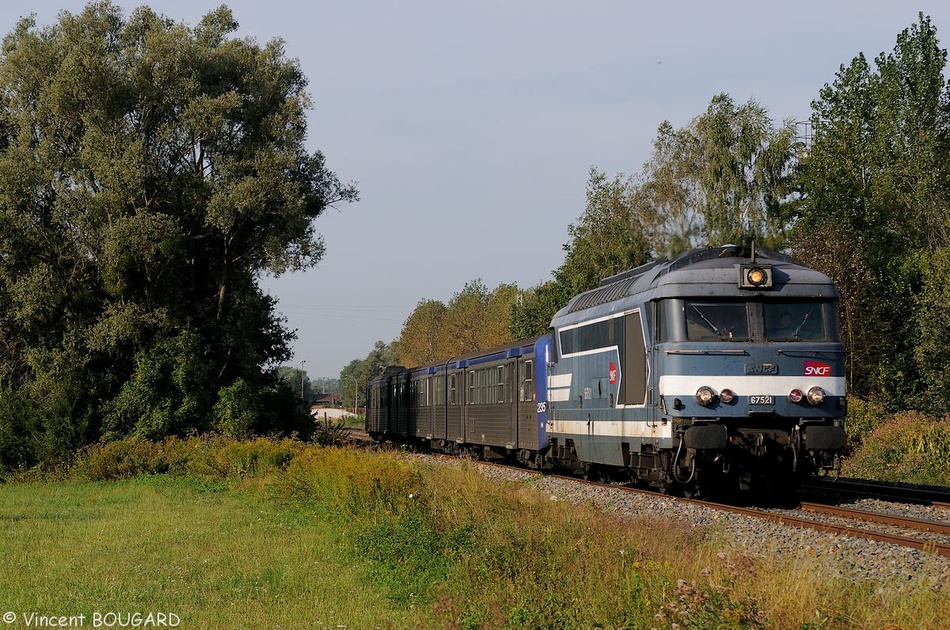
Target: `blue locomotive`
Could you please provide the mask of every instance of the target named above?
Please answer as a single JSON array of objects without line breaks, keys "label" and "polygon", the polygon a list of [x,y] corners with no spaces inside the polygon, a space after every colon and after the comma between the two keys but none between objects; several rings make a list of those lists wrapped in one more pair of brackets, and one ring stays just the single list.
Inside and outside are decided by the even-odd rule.
[{"label": "blue locomotive", "polygon": [[708,495],[727,490],[781,490],[816,472],[834,468],[845,443],[846,398],[844,349],[838,338],[837,291],[829,277],[798,264],[782,254],[730,246],[689,251],[673,259],[656,261],[606,279],[596,289],[575,296],[553,319],[549,335],[414,368],[393,367],[368,384],[366,429],[376,439],[413,443],[439,451],[514,461],[535,468],[567,468],[586,475],[642,481],[669,491]]}]

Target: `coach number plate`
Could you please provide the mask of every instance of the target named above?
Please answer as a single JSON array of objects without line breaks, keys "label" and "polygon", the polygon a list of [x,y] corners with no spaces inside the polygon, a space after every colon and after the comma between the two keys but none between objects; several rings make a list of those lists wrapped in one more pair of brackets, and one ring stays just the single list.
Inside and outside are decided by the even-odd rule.
[{"label": "coach number plate", "polygon": [[750,404],[755,405],[770,405],[774,404],[774,396],[768,395],[760,395],[758,396],[754,395],[750,397]]}]

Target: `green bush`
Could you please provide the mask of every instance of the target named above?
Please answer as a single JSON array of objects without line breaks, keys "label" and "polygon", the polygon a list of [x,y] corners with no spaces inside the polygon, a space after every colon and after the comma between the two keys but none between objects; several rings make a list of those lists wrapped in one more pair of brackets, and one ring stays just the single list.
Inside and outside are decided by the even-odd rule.
[{"label": "green bush", "polygon": [[349,449],[312,447],[301,452],[289,465],[286,471],[275,484],[275,489],[285,498],[313,506],[324,507],[349,518],[359,515],[371,519],[380,514],[401,515],[416,507],[421,498],[421,474],[417,466],[393,454],[369,454]]},{"label": "green bush", "polygon": [[847,446],[848,452],[853,452],[859,448],[867,437],[880,425],[886,421],[890,416],[883,406],[853,397],[849,397],[846,421],[847,435]]},{"label": "green bush", "polygon": [[342,446],[344,445],[351,430],[347,425],[345,420],[332,422],[328,419],[322,422],[318,420],[316,422],[316,427],[312,437],[313,441],[322,446]]},{"label": "green bush", "polygon": [[864,439],[860,447],[844,462],[843,471],[846,475],[885,481],[943,485],[950,485],[950,418],[939,419],[917,412],[902,412],[877,425]]},{"label": "green bush", "polygon": [[141,474],[169,474],[225,478],[264,474],[285,468],[304,447],[302,443],[291,439],[271,440],[261,438],[249,441],[241,441],[223,436],[205,436],[186,438],[168,438],[156,442],[140,438],[132,438],[93,445],[82,450],[74,466],[76,476],[92,480],[104,480],[126,478]]},{"label": "green bush", "polygon": [[213,425],[215,429],[225,435],[236,437],[245,437],[249,435],[257,417],[260,404],[258,392],[247,384],[243,379],[239,378],[231,386],[221,388],[218,394],[219,398],[213,409],[214,420]]},{"label": "green bush", "polygon": [[250,476],[267,473],[285,469],[294,458],[303,450],[304,446],[301,442],[289,439],[273,440],[260,438],[250,441],[232,441],[225,444],[216,453],[216,460],[223,466],[225,476]]}]

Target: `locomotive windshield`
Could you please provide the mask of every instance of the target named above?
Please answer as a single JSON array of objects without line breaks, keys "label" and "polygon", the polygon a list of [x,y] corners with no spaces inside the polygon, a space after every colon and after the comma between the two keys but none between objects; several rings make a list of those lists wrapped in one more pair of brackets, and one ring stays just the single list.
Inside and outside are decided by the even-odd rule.
[{"label": "locomotive windshield", "polygon": [[730,342],[755,341],[789,342],[808,341],[837,341],[837,324],[834,303],[830,301],[796,300],[768,301],[741,301],[690,299],[669,299],[660,301],[658,313],[659,317],[660,341]]},{"label": "locomotive windshield", "polygon": [[830,340],[826,318],[823,314],[823,305],[819,302],[792,302],[788,303],[764,303],[765,338],[771,341],[799,341],[806,340],[823,341]]},{"label": "locomotive windshield", "polygon": [[687,301],[686,306],[687,338],[693,341],[745,341],[749,339],[749,318],[746,303],[726,303]]}]

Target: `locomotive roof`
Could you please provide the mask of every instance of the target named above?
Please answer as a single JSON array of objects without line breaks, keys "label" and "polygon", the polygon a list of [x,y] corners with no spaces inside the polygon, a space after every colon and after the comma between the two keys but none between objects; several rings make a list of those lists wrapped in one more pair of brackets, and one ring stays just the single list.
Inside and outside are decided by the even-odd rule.
[{"label": "locomotive roof", "polygon": [[[819,272],[797,263],[785,254],[759,249],[754,252],[748,248],[730,245],[719,247],[690,250],[672,259],[664,258],[604,279],[599,287],[576,296],[555,315],[552,326],[558,327],[627,310],[647,301],[668,297],[724,297],[745,298],[762,295],[767,298],[805,298],[830,299],[837,298],[838,294],[830,278]],[[773,288],[760,290],[743,289],[738,287],[739,266],[753,264],[772,267]]]}]

